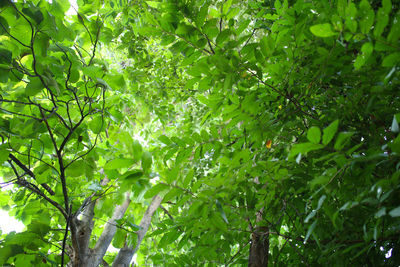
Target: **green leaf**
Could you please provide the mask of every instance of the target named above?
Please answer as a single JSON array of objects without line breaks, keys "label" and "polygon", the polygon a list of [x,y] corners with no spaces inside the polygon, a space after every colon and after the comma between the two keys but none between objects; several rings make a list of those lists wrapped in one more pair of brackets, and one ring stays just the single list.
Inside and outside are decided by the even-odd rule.
[{"label": "green leaf", "polygon": [[130,180],[128,181],[136,180],[142,177],[144,173],[143,172],[142,170],[136,169],[134,170],[133,170],[125,172],[121,178],[121,179]]},{"label": "green leaf", "polygon": [[148,37],[154,37],[159,36],[162,32],[158,29],[154,27],[144,26],[146,27],[140,27],[138,30],[141,35]]},{"label": "green leaf", "polygon": [[126,237],[127,236],[127,232],[124,230],[120,228],[117,228],[117,230],[115,234],[113,240],[112,238],[112,243],[113,247],[118,248],[122,248],[124,246]]},{"label": "green leaf", "polygon": [[371,42],[370,42],[363,44],[363,45],[361,49],[361,53],[358,55],[354,64],[355,68],[358,69],[366,63],[373,51],[373,46]]},{"label": "green leaf", "polygon": [[147,191],[144,196],[146,198],[151,198],[156,195],[167,190],[169,190],[170,187],[168,185],[164,184],[157,184]]},{"label": "green leaf", "polygon": [[392,10],[392,4],[391,0],[382,0],[382,8],[386,14],[389,14]]},{"label": "green leaf", "polygon": [[316,210],[319,210],[324,202],[326,198],[326,195],[322,195],[319,200],[318,202],[318,206],[317,206]]},{"label": "green leaf", "polygon": [[359,8],[361,20],[360,21],[360,27],[361,33],[366,34],[370,31],[372,27],[374,22],[375,14],[370,5],[368,0],[362,0]]},{"label": "green leaf", "polygon": [[231,34],[231,33],[230,29],[226,29],[224,30],[218,34],[217,39],[216,37],[216,41],[217,45],[222,46],[224,42],[228,40],[228,39]]},{"label": "green leaf", "polygon": [[338,151],[342,150],[345,146],[350,140],[350,139],[354,134],[354,132],[340,132],[336,140],[334,147],[334,149]]},{"label": "green leaf", "polygon": [[337,33],[333,32],[331,28],[331,24],[327,23],[323,23],[325,24],[320,24],[314,25],[310,27],[310,31],[316,36],[321,37],[329,37],[337,35]]},{"label": "green leaf", "polygon": [[321,138],[321,132],[319,128],[315,126],[312,126],[307,132],[307,138],[311,143],[318,144],[320,142]]},{"label": "green leaf", "polygon": [[166,181],[170,184],[174,182],[177,178],[179,174],[180,170],[180,166],[179,165],[175,165],[175,167],[171,169],[166,171],[166,175],[164,176]]},{"label": "green leaf", "polygon": [[71,165],[70,164],[66,170],[66,176],[69,177],[78,177],[84,174],[85,172],[85,168],[84,161],[82,160],[76,160],[78,161],[74,161]]},{"label": "green leaf", "polygon": [[357,21],[357,9],[355,4],[351,2],[349,2],[345,10],[345,19],[347,28],[353,33],[356,33],[358,24]]},{"label": "green leaf", "polygon": [[282,5],[280,1],[281,0],[275,0],[274,5],[275,8],[278,14],[280,13],[280,8],[281,10]]},{"label": "green leaf", "polygon": [[157,9],[159,7],[160,3],[161,2],[151,1],[146,1],[146,4],[153,8]]},{"label": "green leaf", "polygon": [[93,133],[98,134],[103,130],[105,129],[105,125],[104,118],[102,116],[98,115],[92,119],[88,124],[89,128]]},{"label": "green leaf", "polygon": [[175,33],[179,35],[183,35],[189,33],[193,28],[190,26],[183,23],[179,24],[175,32]]},{"label": "green leaf", "polygon": [[203,26],[203,30],[206,35],[211,39],[218,35],[219,31],[217,27],[216,28],[217,19],[211,19],[213,20],[208,20]]},{"label": "green leaf", "polygon": [[32,266],[32,262],[35,260],[36,256],[34,255],[19,254],[15,256],[15,263],[14,261],[15,266]]},{"label": "green leaf", "polygon": [[244,19],[246,20],[241,20],[239,23],[239,25],[237,29],[236,30],[236,34],[239,35],[248,27],[251,21],[250,19]]},{"label": "green leaf", "polygon": [[49,231],[51,229],[49,225],[40,221],[34,220],[28,226],[28,231],[39,235],[41,236],[45,236]]},{"label": "green leaf", "polygon": [[135,161],[139,161],[142,157],[143,153],[143,150],[141,145],[139,141],[135,140],[132,143],[133,158]]},{"label": "green leaf", "polygon": [[131,233],[129,233],[127,237],[127,245],[132,248],[136,248],[137,244],[137,234]]},{"label": "green leaf", "polygon": [[347,4],[348,1],[346,0],[338,0],[337,7],[338,14],[343,18],[345,17],[345,11]]},{"label": "green leaf", "polygon": [[172,43],[176,40],[175,36],[167,35],[168,36],[163,36],[160,45],[165,46],[166,46]]},{"label": "green leaf", "polygon": [[148,172],[146,171],[150,170],[152,163],[152,156],[150,152],[146,151],[144,151],[142,155],[142,168],[144,172]]},{"label": "green leaf", "polygon": [[7,82],[9,78],[10,71],[11,70],[7,69],[0,68],[0,83],[7,83]]},{"label": "green leaf", "polygon": [[[109,74],[104,77],[105,85],[106,83],[106,88],[110,88],[109,87],[119,91],[126,88],[126,84],[125,79],[123,75],[117,75],[119,74],[113,75]],[[98,79],[98,81],[100,80],[102,79]]]},{"label": "green leaf", "polygon": [[235,18],[239,13],[241,9],[238,7],[234,7],[236,8],[231,8],[226,16],[226,18],[229,22],[229,20]]},{"label": "green leaf", "polygon": [[83,74],[84,74],[89,77],[97,81],[97,78],[102,75],[102,71],[101,67],[97,66],[87,66],[82,68]]},{"label": "green leaf", "polygon": [[183,188],[188,188],[188,186],[193,179],[194,175],[194,169],[190,169],[185,178],[183,181]]},{"label": "green leaf", "polygon": [[181,147],[186,147],[186,143],[181,139],[175,136],[174,136],[170,138],[172,139],[171,140],[177,145]]},{"label": "green leaf", "polygon": [[42,91],[44,87],[43,86],[41,80],[37,77],[33,77],[25,88],[25,92],[26,96],[33,96],[37,94]]},{"label": "green leaf", "polygon": [[208,3],[204,3],[201,7],[199,12],[195,19],[196,25],[198,27],[202,27],[204,23],[204,21],[208,13],[208,9],[209,5]]},{"label": "green leaf", "polygon": [[389,213],[390,216],[393,217],[400,217],[400,206],[396,208],[391,210]]},{"label": "green leaf", "polygon": [[212,223],[213,223],[215,227],[225,232],[228,228],[227,227],[227,223],[223,221],[222,217],[216,213],[212,213],[211,218],[210,218]]},{"label": "green leaf", "polygon": [[159,140],[166,145],[171,145],[172,143],[172,142],[167,136],[163,135],[162,135],[157,139]]},{"label": "green leaf", "polygon": [[50,39],[48,35],[46,34],[39,34],[41,33],[37,34],[34,43],[34,50],[36,54],[37,55],[41,57],[46,57],[47,55],[47,50],[49,47],[49,41]]},{"label": "green leaf", "polygon": [[6,49],[0,48],[0,63],[3,64],[10,64],[12,61],[12,52]]},{"label": "green leaf", "polygon": [[[48,167],[46,168],[48,169],[44,171],[36,174],[36,180],[39,184],[46,183],[51,181],[51,176],[52,172],[49,166],[48,166],[44,164],[42,166]],[[82,175],[81,170],[80,170],[75,173],[73,171],[71,175],[71,171],[67,171],[67,175],[71,176],[72,177],[76,177]]]},{"label": "green leaf", "polygon": [[158,247],[160,248],[169,247],[167,246],[177,240],[182,233],[182,231],[177,231],[176,229],[172,229],[167,233],[163,235],[163,236],[158,243]]},{"label": "green leaf", "polygon": [[379,218],[385,215],[386,215],[386,207],[382,207],[382,208],[378,210],[375,214],[375,218]]},{"label": "green leaf", "polygon": [[216,204],[218,211],[221,215],[221,216],[225,222],[226,223],[228,224],[229,223],[225,213],[220,202],[217,200],[216,199]]},{"label": "green leaf", "polygon": [[336,133],[338,129],[339,124],[339,120],[335,120],[327,127],[323,130],[323,132],[322,143],[325,145],[330,144],[328,143],[332,140]]},{"label": "green leaf", "polygon": [[259,45],[260,45],[260,49],[265,58],[269,56],[272,55],[274,48],[274,40],[269,36],[263,36],[265,37],[261,38]]},{"label": "green leaf", "polygon": [[313,232],[316,226],[317,222],[317,220],[315,220],[310,226],[307,232],[304,240],[304,244],[306,244],[308,239],[309,239],[310,236]]},{"label": "green leaf", "polygon": [[232,0],[227,0],[223,5],[222,10],[222,14],[226,15],[232,4]]},{"label": "green leaf", "polygon": [[310,219],[311,219],[317,214],[317,210],[312,210],[312,213],[311,211],[305,219],[304,222],[307,223],[308,223]]},{"label": "green leaf", "polygon": [[315,150],[317,150],[323,148],[323,145],[319,144],[311,143],[303,143],[299,144],[294,144],[289,154],[288,158],[291,159],[293,158],[300,153],[305,154],[308,152]]},{"label": "green leaf", "polygon": [[15,26],[11,27],[11,29],[10,31],[12,36],[17,39],[22,43],[25,45],[29,45],[31,41],[32,30],[28,22],[21,18],[20,18]]},{"label": "green leaf", "polygon": [[391,131],[394,132],[399,132],[400,128],[399,130],[399,125],[397,120],[396,117],[397,116],[393,116],[392,124],[391,127]]},{"label": "green leaf", "polygon": [[183,194],[182,190],[178,188],[173,188],[164,196],[163,201],[164,203],[174,199],[176,199],[174,198]]},{"label": "green leaf", "polygon": [[396,65],[400,62],[400,52],[395,52],[390,54],[385,57],[384,58],[382,62],[382,66],[387,67],[392,67]]},{"label": "green leaf", "polygon": [[374,36],[376,37],[380,37],[384,31],[385,27],[388,25],[389,19],[388,12],[387,14],[383,8],[379,8],[377,13],[376,20],[377,21],[374,27]]},{"label": "green leaf", "polygon": [[104,167],[105,170],[111,170],[116,169],[127,168],[131,167],[134,163],[134,160],[129,158],[117,158],[107,162]]},{"label": "green leaf", "polygon": [[6,148],[5,146],[0,145],[0,167],[7,159],[8,161],[9,153],[10,153]]}]

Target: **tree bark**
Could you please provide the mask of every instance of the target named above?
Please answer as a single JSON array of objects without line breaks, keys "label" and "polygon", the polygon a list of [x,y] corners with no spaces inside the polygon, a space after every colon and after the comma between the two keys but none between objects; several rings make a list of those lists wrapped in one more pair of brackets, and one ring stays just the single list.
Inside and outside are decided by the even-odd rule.
[{"label": "tree bark", "polygon": [[248,267],[268,267],[269,243],[269,231],[268,227],[261,227],[256,225],[262,220],[263,210],[262,208],[257,214],[256,223],[255,227],[252,230],[251,243],[249,255]]},{"label": "tree bark", "polygon": [[[94,225],[93,217],[94,219],[94,213],[95,201],[91,201],[94,194],[87,198],[82,205],[80,209],[82,212],[78,211],[72,219],[71,226],[71,233],[72,243],[75,244],[75,250],[77,250],[79,254],[79,261],[84,261],[85,258],[90,257],[90,249],[89,245],[92,232]],[[82,216],[81,220],[77,219],[80,214]]]},{"label": "tree bark", "polygon": [[87,249],[89,250],[89,254],[83,257],[79,266],[84,267],[96,267],[100,265],[107,250],[116,232],[117,228],[116,220],[121,219],[124,215],[130,203],[129,194],[122,205],[116,207],[113,214],[112,218],[106,223],[103,231],[101,235],[97,241],[95,246],[93,250]]},{"label": "tree bark", "polygon": [[126,244],[119,252],[112,265],[112,267],[128,267],[131,261],[133,256],[137,251],[151,223],[151,220],[154,213],[157,210],[161,203],[162,199],[159,195],[153,197],[152,201],[148,207],[141,221],[139,226],[141,227],[138,233],[138,239],[135,248],[130,247]]}]

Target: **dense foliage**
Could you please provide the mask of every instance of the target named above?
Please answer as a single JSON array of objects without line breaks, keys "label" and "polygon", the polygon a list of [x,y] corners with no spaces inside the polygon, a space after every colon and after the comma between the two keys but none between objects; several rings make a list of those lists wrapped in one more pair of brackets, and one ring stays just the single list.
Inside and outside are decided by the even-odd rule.
[{"label": "dense foliage", "polygon": [[0,206],[27,226],[23,232],[2,234],[0,241],[0,265],[23,266],[109,266],[128,266],[134,253],[137,266],[315,266],[392,266],[400,261],[400,134],[399,68],[400,60],[400,10],[397,1],[259,0],[162,0],[158,1],[122,0],[78,0],[77,15],[64,15],[71,7],[66,0],[0,1],[0,175],[3,179]]}]

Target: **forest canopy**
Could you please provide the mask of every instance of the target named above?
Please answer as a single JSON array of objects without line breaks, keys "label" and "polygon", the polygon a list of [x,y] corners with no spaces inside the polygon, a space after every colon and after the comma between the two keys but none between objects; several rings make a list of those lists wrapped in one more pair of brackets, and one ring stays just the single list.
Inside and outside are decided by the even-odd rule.
[{"label": "forest canopy", "polygon": [[400,11],[398,2],[389,0],[154,0],[78,0],[76,8],[63,0],[2,0],[0,6],[0,207],[25,225],[23,232],[0,233],[0,266],[137,266],[393,266],[400,262],[400,94]]}]

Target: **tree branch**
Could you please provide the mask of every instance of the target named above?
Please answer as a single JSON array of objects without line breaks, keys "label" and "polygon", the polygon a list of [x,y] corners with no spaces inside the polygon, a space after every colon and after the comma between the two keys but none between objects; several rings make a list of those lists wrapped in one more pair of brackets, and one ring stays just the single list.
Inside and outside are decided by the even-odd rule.
[{"label": "tree branch", "polygon": [[43,198],[52,205],[59,210],[66,219],[68,218],[67,212],[56,202],[48,197],[42,192],[40,190],[38,187],[22,178],[23,174],[22,176],[19,176],[16,169],[12,163],[12,161],[10,160],[8,160],[14,172],[17,177],[16,184],[26,188],[30,191],[42,197]]},{"label": "tree branch", "polygon": [[141,227],[138,232],[137,243],[135,248],[130,247],[126,244],[119,252],[112,265],[112,267],[128,267],[131,261],[134,254],[138,250],[151,223],[151,220],[154,213],[157,210],[161,203],[162,199],[159,195],[153,197],[152,201],[148,207],[141,221],[139,226]]},{"label": "tree branch", "polygon": [[101,263],[104,256],[117,230],[116,221],[122,218],[126,212],[129,205],[131,201],[128,194],[123,204],[119,206],[117,206],[112,217],[105,226],[104,229],[95,246],[91,257],[87,257],[87,262],[84,262],[82,266],[92,267],[97,267]]},{"label": "tree branch", "polygon": [[[27,167],[19,160],[13,155],[10,152],[9,157],[9,158],[30,176],[34,179],[36,180],[36,178],[33,172]],[[39,184],[51,195],[55,195],[55,192],[45,183],[41,183],[43,184]]]}]

